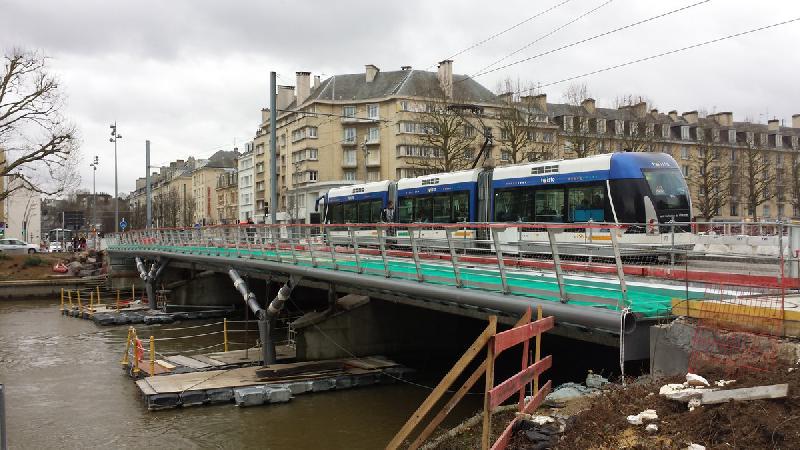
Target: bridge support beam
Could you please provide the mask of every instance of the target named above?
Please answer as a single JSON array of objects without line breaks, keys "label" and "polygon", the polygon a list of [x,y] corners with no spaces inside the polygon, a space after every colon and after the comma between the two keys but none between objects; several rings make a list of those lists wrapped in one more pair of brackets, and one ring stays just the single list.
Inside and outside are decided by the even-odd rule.
[{"label": "bridge support beam", "polygon": [[140,277],[144,282],[150,310],[157,310],[157,305],[155,291],[155,286],[163,273],[169,262],[169,260],[158,257],[155,263],[152,264],[150,270],[146,271],[144,263],[141,258],[136,257],[136,266]]}]

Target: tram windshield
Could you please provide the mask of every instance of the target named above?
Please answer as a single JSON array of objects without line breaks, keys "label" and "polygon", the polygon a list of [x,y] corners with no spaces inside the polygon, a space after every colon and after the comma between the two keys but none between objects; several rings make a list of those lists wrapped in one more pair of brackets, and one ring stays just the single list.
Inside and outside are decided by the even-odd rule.
[{"label": "tram windshield", "polygon": [[655,207],[660,210],[688,208],[688,187],[679,169],[658,169],[642,171],[647,183],[654,198]]}]

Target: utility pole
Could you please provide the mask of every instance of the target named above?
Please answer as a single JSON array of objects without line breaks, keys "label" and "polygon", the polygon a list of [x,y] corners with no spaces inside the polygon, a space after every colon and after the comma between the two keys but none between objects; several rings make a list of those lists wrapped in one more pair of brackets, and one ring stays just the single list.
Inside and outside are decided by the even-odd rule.
[{"label": "utility pole", "polygon": [[117,133],[117,126],[116,121],[110,125],[111,131],[111,135],[110,142],[114,142],[114,175],[115,179],[114,186],[114,195],[115,223],[114,227],[116,232],[119,232],[119,215],[118,192],[117,148],[117,141],[123,137]]},{"label": "utility pole", "polygon": [[94,241],[95,249],[100,248],[98,247],[97,238],[98,234],[96,230],[97,219],[96,214],[97,210],[96,205],[96,171],[99,164],[99,159],[96,154],[93,161],[90,165],[93,169],[93,200],[92,221],[91,230],[94,235]]},{"label": "utility pole", "polygon": [[271,205],[270,214],[271,223],[276,224],[276,213],[278,205],[277,180],[276,129],[277,108],[276,103],[277,99],[276,82],[276,71],[270,72],[270,201]]},{"label": "utility pole", "polygon": [[151,188],[150,165],[150,141],[146,139],[146,221],[145,228],[150,228],[152,221],[152,209]]}]

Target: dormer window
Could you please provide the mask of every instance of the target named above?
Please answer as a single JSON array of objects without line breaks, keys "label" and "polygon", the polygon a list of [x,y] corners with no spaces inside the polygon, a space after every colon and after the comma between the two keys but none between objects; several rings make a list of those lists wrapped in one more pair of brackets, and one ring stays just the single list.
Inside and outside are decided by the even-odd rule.
[{"label": "dormer window", "polygon": [[681,126],[681,139],[684,140],[689,140],[690,138],[690,131],[689,126]]}]

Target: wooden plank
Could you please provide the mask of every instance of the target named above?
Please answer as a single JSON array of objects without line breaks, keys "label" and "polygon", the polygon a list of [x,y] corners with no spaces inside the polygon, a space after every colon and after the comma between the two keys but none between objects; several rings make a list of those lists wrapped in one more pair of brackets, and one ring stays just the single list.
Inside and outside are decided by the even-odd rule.
[{"label": "wooden plank", "polygon": [[542,387],[525,407],[522,413],[530,414],[536,410],[542,403],[547,395],[551,392],[552,388],[552,381],[548,380]]},{"label": "wooden plank", "polygon": [[164,358],[168,361],[173,364],[184,366],[194,369],[206,369],[212,367],[211,365],[183,355],[176,355]]},{"label": "wooden plank", "polygon": [[507,448],[512,436],[512,431],[517,421],[516,415],[504,430],[492,446],[490,450],[499,450]]},{"label": "wooden plank", "polygon": [[459,359],[436,387],[393,438],[387,446],[388,449],[398,449],[413,430],[447,390],[466,367],[482,349],[496,332],[497,316],[489,316],[489,324],[486,328]]},{"label": "wooden plank", "polygon": [[479,366],[461,387],[430,422],[418,436],[410,446],[408,450],[416,450],[425,441],[464,396],[472,387],[484,373],[486,368],[486,361],[483,361]]},{"label": "wooden plank", "polygon": [[153,395],[157,393],[149,384],[146,379],[140,379],[135,382],[140,389],[143,395]]},{"label": "wooden plank", "polygon": [[357,358],[345,360],[345,362],[348,366],[352,366],[367,369],[380,369],[392,367],[399,365],[395,362],[380,356],[373,356],[371,357],[367,357]]},{"label": "wooden plank", "polygon": [[204,355],[193,355],[192,358],[196,360],[200,361],[215,367],[223,366],[227,365],[226,363],[210,358]]},{"label": "wooden plank", "polygon": [[776,385],[762,386],[724,390],[712,391],[702,393],[701,404],[714,404],[723,403],[731,401],[741,401],[763,399],[772,399],[783,398],[788,395],[788,384],[778,384]]},{"label": "wooden plank", "polygon": [[494,343],[495,357],[505,350],[515,345],[531,339],[537,335],[553,328],[554,324],[554,317],[551,316],[546,318],[499,333],[495,336]]},{"label": "wooden plank", "polygon": [[161,366],[168,370],[173,370],[176,366],[166,361],[161,359],[157,359],[156,361],[155,359],[156,364]]},{"label": "wooden plank", "polygon": [[328,361],[313,361],[290,364],[273,364],[269,366],[261,368],[256,371],[256,376],[262,379],[271,379],[300,374],[308,372],[335,370],[340,371],[344,370],[345,366],[344,361],[338,360],[332,360]]},{"label": "wooden plank", "polygon": [[535,363],[524,370],[516,374],[497,386],[488,391],[489,403],[489,408],[494,409],[534,378],[534,376],[541,374],[545,370],[549,369],[552,365],[552,354]]}]

